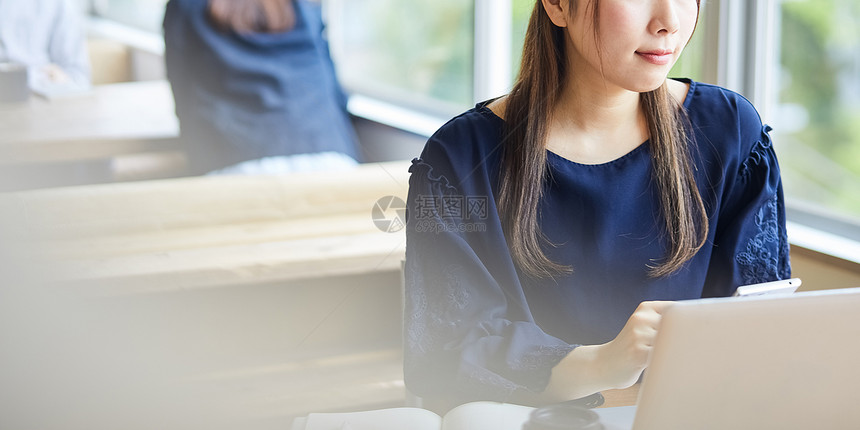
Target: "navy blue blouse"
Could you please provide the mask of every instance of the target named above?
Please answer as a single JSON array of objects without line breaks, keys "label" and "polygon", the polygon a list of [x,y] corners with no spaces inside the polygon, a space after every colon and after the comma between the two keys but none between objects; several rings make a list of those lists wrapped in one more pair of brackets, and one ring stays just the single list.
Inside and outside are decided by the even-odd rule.
[{"label": "navy blue blouse", "polygon": [[330,151],[339,152],[358,159],[357,140],[346,110],[346,97],[337,81],[327,42],[324,38],[320,4],[304,0],[295,0],[296,23],[293,29],[280,33],[241,33],[220,31],[212,23],[208,13],[208,0],[171,0],[166,7],[164,22],[165,56],[168,78],[172,86],[183,139],[188,148],[192,169],[199,173],[258,158]]},{"label": "navy blue blouse", "polygon": [[408,199],[405,330],[405,375],[408,388],[419,396],[448,398],[459,402],[475,400],[507,400],[517,390],[544,391],[554,365],[578,345],[606,343],[615,337],[641,301],[678,300],[731,295],[738,286],[790,277],[790,267],[780,172],[768,132],[752,105],[739,94],[711,85],[692,82],[684,104],[694,131],[694,172],[709,218],[708,243],[681,270],[669,276],[655,279],[648,276],[648,266],[666,255],[657,192],[652,182],[650,153],[647,142],[614,161],[597,165],[579,164],[548,152],[549,176],[547,192],[539,207],[541,231],[557,246],[544,248],[550,259],[573,267],[573,274],[538,282],[517,273],[496,209],[501,133],[505,123],[483,103],[448,122],[429,139],[419,159],[413,160]]}]

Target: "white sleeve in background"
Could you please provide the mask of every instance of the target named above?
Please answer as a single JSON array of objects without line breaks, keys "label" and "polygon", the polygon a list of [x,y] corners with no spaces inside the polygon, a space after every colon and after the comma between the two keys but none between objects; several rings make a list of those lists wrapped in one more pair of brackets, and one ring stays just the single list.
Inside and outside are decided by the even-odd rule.
[{"label": "white sleeve in background", "polygon": [[57,64],[69,77],[71,81],[58,86],[74,89],[87,89],[90,83],[90,71],[82,13],[73,0],[0,0],[0,56],[0,60],[20,63],[28,66],[30,87],[35,90],[41,89],[48,90],[51,85],[42,71],[50,64]]},{"label": "white sleeve in background", "polygon": [[90,87],[90,64],[87,50],[85,30],[82,24],[83,18],[80,11],[71,0],[53,0],[56,4],[56,11],[49,26],[51,30],[48,47],[48,55],[52,63],[58,65],[70,78],[74,87],[85,88]]}]

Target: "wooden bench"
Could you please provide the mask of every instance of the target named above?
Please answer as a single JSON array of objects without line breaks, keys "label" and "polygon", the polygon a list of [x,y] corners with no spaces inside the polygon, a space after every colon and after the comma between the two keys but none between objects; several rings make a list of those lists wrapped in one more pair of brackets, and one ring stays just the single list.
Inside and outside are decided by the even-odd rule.
[{"label": "wooden bench", "polygon": [[[10,193],[0,197],[0,208],[18,220],[6,221],[17,226],[8,230],[20,240],[36,240],[63,282],[99,289],[109,295],[273,282],[307,278],[398,271],[405,252],[404,231],[384,232],[374,224],[373,207],[379,199],[392,195],[405,201],[408,184],[408,162],[364,164],[348,172],[296,174],[278,177],[200,177],[131,183],[96,185]],[[389,210],[376,215],[395,217],[397,213]]]}]

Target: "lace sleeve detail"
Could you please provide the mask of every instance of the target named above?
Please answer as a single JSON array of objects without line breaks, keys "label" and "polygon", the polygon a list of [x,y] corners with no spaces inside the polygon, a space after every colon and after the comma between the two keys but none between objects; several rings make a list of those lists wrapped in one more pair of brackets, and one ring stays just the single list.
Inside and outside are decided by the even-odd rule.
[{"label": "lace sleeve detail", "polygon": [[771,127],[764,124],[761,133],[761,138],[754,144],[748,157],[742,164],[739,171],[739,184],[749,192],[756,196],[750,203],[759,205],[751,207],[755,212],[752,223],[748,223],[746,242],[740,243],[739,251],[734,258],[738,267],[741,281],[745,284],[751,284],[787,278],[790,274],[789,247],[785,225],[785,215],[779,169],[770,135]]},{"label": "lace sleeve detail", "polygon": [[[424,282],[431,282],[436,288],[410,289],[410,294],[406,297],[407,305],[405,340],[408,348],[418,352],[425,353],[443,347],[444,340],[455,334],[458,328],[462,328],[462,320],[458,315],[470,304],[471,294],[459,285],[464,273],[464,268],[460,265],[448,264],[437,274],[442,276],[425,276],[423,280],[416,279],[414,271],[407,273],[409,283]],[[427,306],[430,300],[433,306]],[[422,255],[425,259],[431,257]]]},{"label": "lace sleeve detail", "polygon": [[779,217],[778,195],[774,193],[774,196],[764,204],[755,216],[755,224],[758,228],[758,232],[747,241],[745,250],[737,255],[735,259],[740,268],[743,281],[746,285],[788,278],[787,271],[789,256],[789,247],[785,228],[780,228]]}]

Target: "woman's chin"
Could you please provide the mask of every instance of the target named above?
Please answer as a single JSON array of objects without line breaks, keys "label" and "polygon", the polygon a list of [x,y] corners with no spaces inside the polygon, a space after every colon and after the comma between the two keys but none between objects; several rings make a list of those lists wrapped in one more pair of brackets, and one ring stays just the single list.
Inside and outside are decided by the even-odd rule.
[{"label": "woman's chin", "polygon": [[650,79],[639,80],[639,82],[636,82],[630,90],[641,93],[651,92],[661,87],[666,81],[667,77],[665,76],[661,76]]}]

